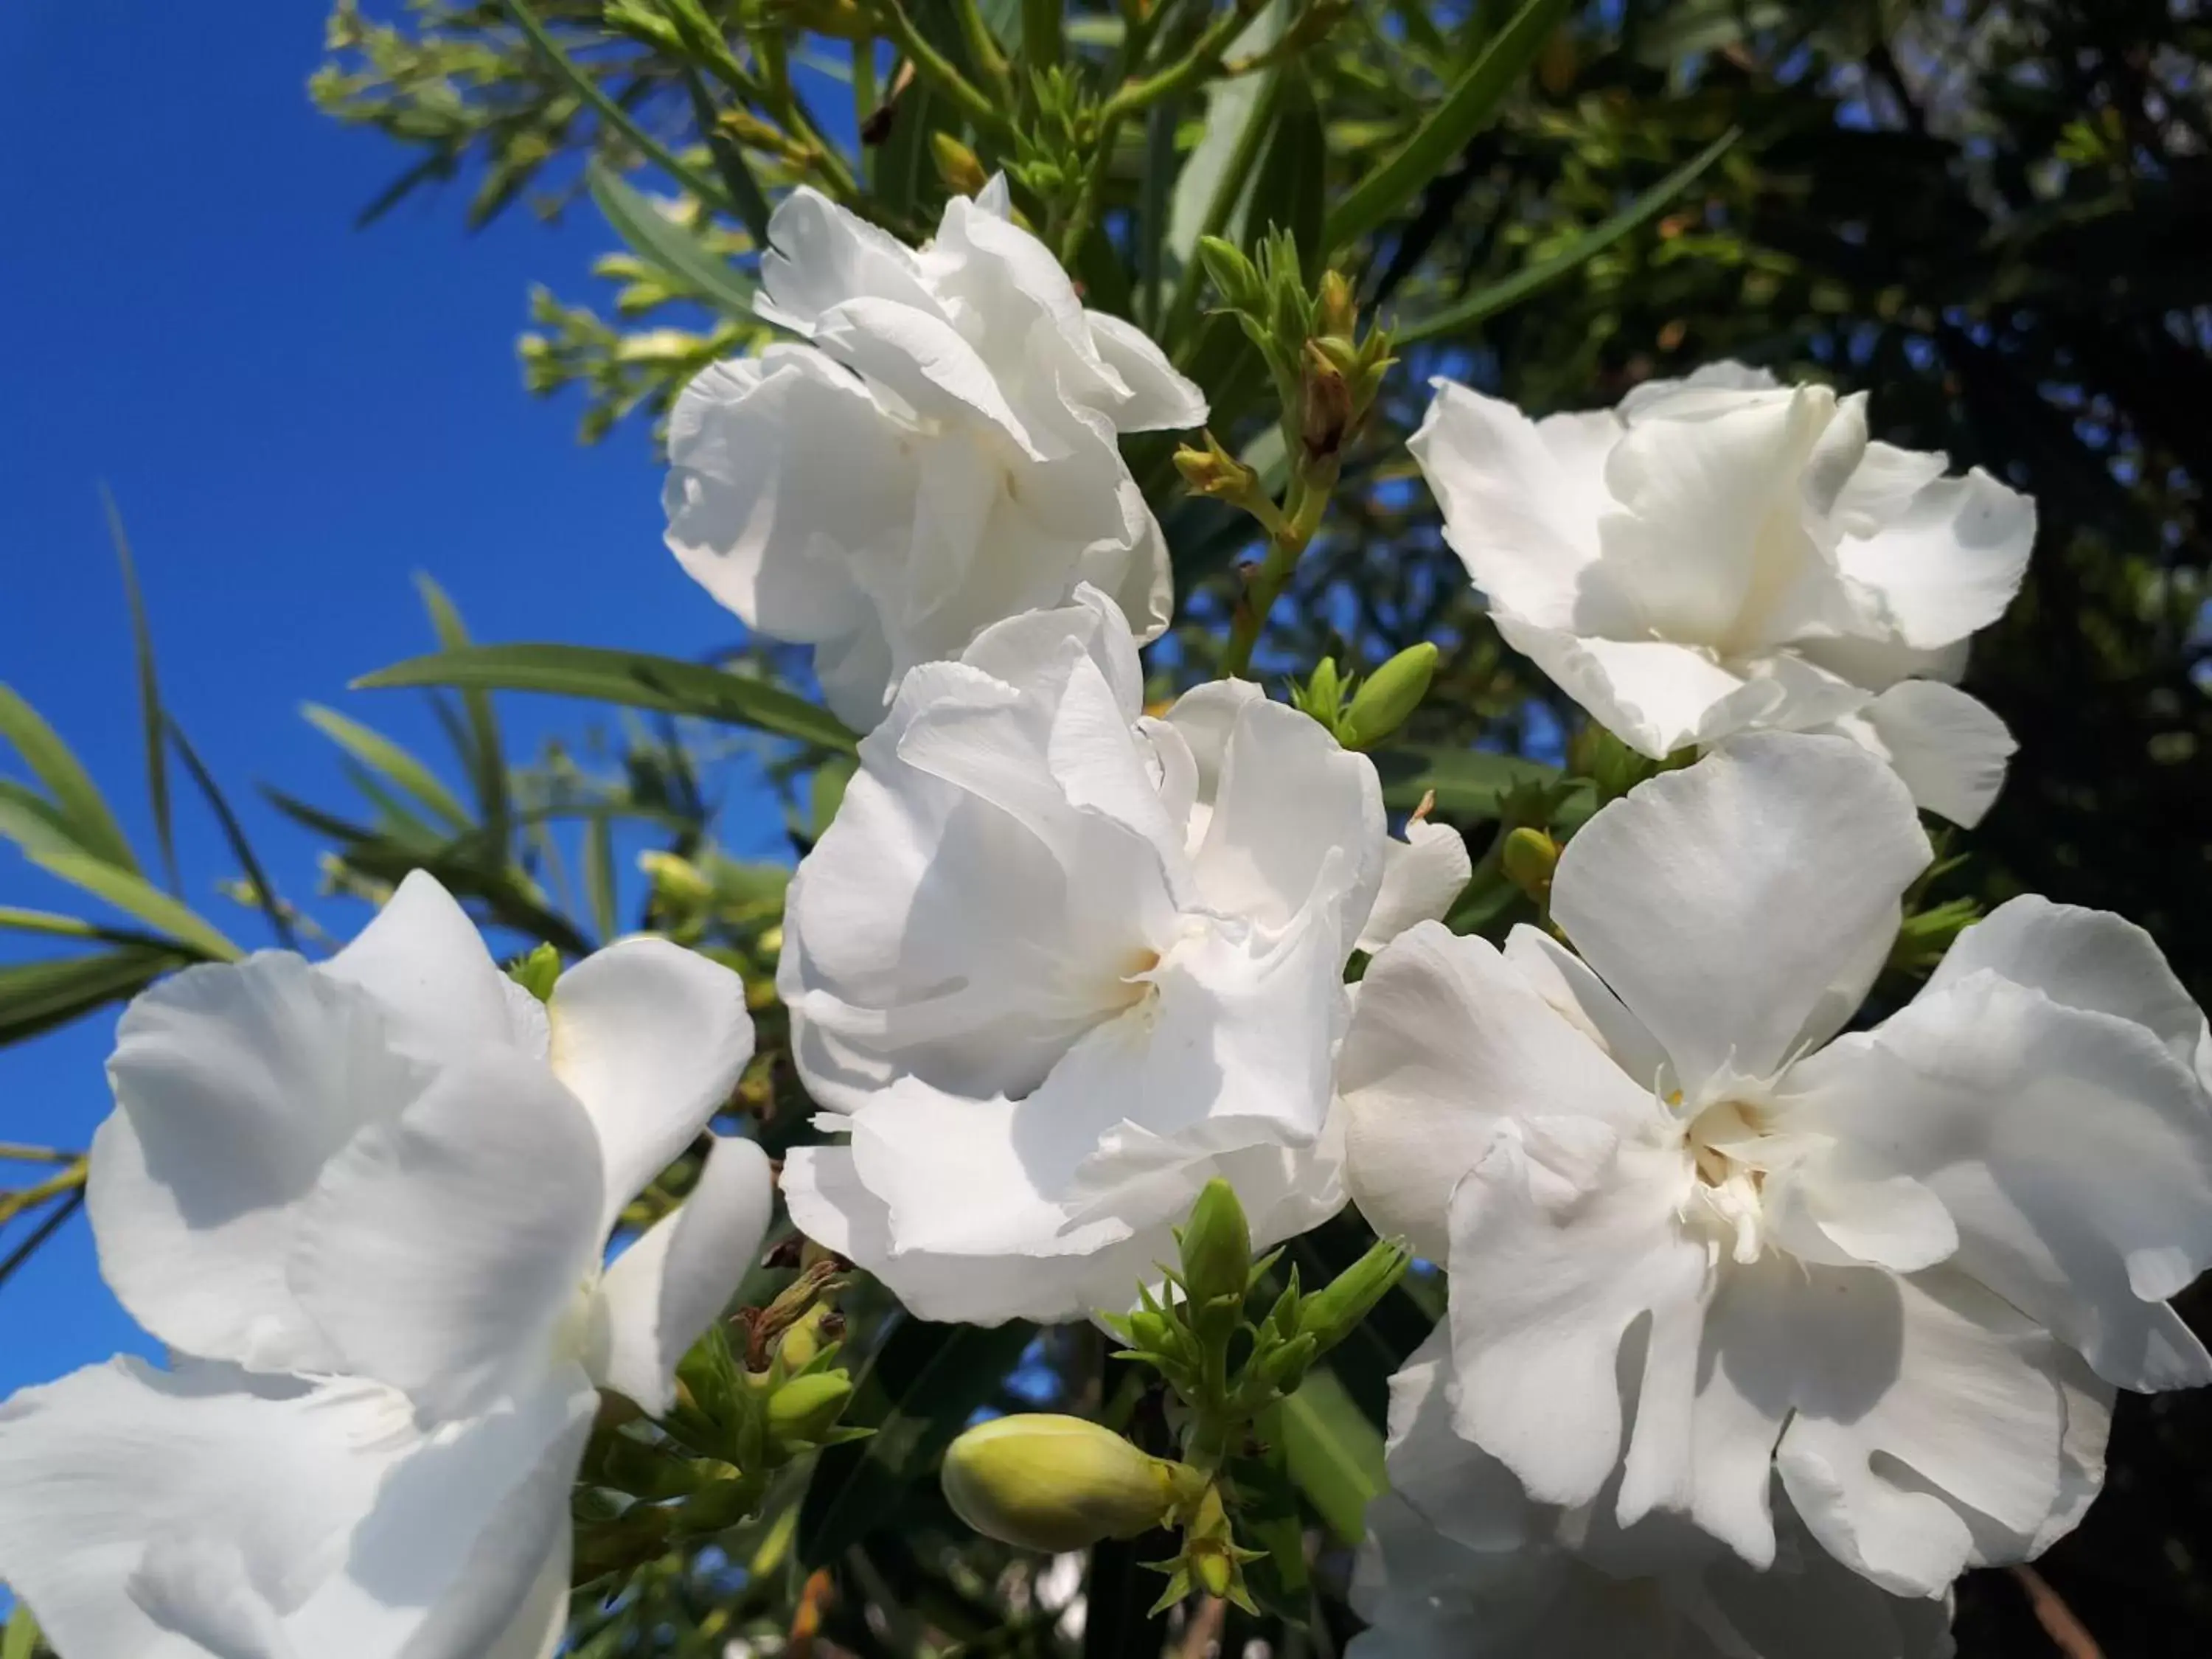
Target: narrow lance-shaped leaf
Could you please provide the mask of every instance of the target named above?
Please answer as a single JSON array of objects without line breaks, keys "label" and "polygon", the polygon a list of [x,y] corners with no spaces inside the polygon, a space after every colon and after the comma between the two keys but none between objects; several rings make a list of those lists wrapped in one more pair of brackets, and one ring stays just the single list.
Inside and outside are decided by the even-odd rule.
[{"label": "narrow lance-shaped leaf", "polygon": [[1569,0],[1528,0],[1402,145],[1358,185],[1331,214],[1327,228],[1329,250],[1342,248],[1376,228],[1415,196],[1431,177],[1450,165],[1473,138],[1490,124],[1505,98],[1570,9]]},{"label": "narrow lance-shaped leaf", "polygon": [[6,684],[0,684],[0,737],[11,743],[48,793],[52,805],[78,847],[86,853],[135,872],[138,867],[135,854],[100,792],[67,745],[27,702]]},{"label": "narrow lance-shaped leaf", "polygon": [[841,752],[853,752],[859,738],[825,709],[775,685],[696,663],[602,647],[546,644],[479,645],[409,660],[360,678],[356,689],[385,689],[438,685],[544,692],[749,726]]},{"label": "narrow lance-shaped leaf", "polygon": [[613,939],[619,929],[617,915],[617,888],[611,830],[607,817],[597,816],[586,820],[583,831],[583,871],[587,902],[594,928],[602,944]]},{"label": "narrow lance-shaped leaf", "polygon": [[594,160],[587,170],[587,181],[593,198],[611,227],[635,253],[680,287],[732,317],[747,318],[752,315],[753,287],[750,281],[606,167]]},{"label": "narrow lance-shaped leaf", "polygon": [[131,544],[112,495],[103,483],[100,493],[123,580],[134,641],[149,806],[154,817],[156,839],[168,888],[173,892],[181,890],[166,761],[165,719],[160,694],[149,623]]},{"label": "narrow lance-shaped leaf", "polygon": [[[511,811],[502,738],[490,695],[479,688],[463,692],[470,737],[469,751],[465,757],[474,777],[479,815],[492,844],[504,846]],[[442,649],[464,647],[471,642],[460,613],[441,586],[427,574],[418,573],[416,580]]]},{"label": "narrow lance-shaped leaf", "polygon": [[1333,1373],[1323,1368],[1314,1372],[1281,1407],[1281,1425],[1290,1474],[1340,1541],[1356,1545],[1364,1535],[1364,1516],[1367,1504],[1386,1488],[1383,1437],[1363,1414]]},{"label": "narrow lance-shaped leaf", "polygon": [[469,812],[424,763],[401,746],[365,726],[323,706],[310,703],[301,706],[304,717],[368,770],[386,780],[456,830],[466,830],[474,825]]},{"label": "narrow lance-shaped leaf", "polygon": [[0,1044],[18,1042],[75,1019],[107,1004],[130,998],[164,972],[190,962],[189,955],[157,946],[125,945],[97,953],[0,966]]},{"label": "narrow lance-shaped leaf", "polygon": [[1574,270],[1656,215],[1735,143],[1741,131],[1732,128],[1705,149],[1637,198],[1620,211],[1590,228],[1563,249],[1429,316],[1392,326],[1393,343],[1401,347],[1453,333],[1516,305],[1551,282]]},{"label": "narrow lance-shaped leaf", "polygon": [[157,933],[207,960],[234,961],[244,954],[236,945],[181,901],[155,887],[143,876],[80,853],[56,853],[37,857],[33,861],[51,873],[85,890],[149,926]]},{"label": "narrow lance-shaped leaf", "polygon": [[180,726],[173,719],[168,720],[168,736],[185,766],[219,824],[229,848],[279,943],[288,949],[297,950],[300,945],[295,929],[233,809]]}]

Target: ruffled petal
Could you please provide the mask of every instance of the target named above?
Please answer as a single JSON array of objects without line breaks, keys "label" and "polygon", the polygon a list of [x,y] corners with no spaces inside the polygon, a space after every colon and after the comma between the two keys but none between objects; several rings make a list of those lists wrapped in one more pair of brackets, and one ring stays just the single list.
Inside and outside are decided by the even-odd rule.
[{"label": "ruffled petal", "polygon": [[[2036,514],[2033,500],[1976,469],[1961,478],[1928,481],[1869,533],[1847,537],[1837,552],[1844,575],[1868,592],[1899,641],[1914,648],[1935,648],[1964,638],[1999,618],[2021,587],[2035,537]],[[1879,513],[1885,505],[1860,496],[1845,503]]]},{"label": "ruffled petal", "polygon": [[1998,796],[2017,744],[2002,720],[1984,705],[1955,687],[1932,680],[1907,679],[1893,685],[1833,727],[1884,758],[1898,773],[1922,808],[1967,828],[1978,823]]},{"label": "ruffled petal", "polygon": [[392,1042],[430,1060],[465,1054],[486,1045],[511,1047],[532,1056],[544,1053],[544,1012],[533,997],[498,969],[473,921],[434,877],[417,869],[408,873],[375,918],[350,943],[320,967],[319,972],[370,991],[393,1012]]},{"label": "ruffled petal", "polygon": [[599,1214],[601,1237],[605,1237],[623,1207],[692,1141],[730,1097],[754,1051],[754,1030],[740,976],[716,962],[660,939],[641,936],[616,942],[562,974],[548,1003],[552,1073],[581,1103],[597,1135],[605,1188]]},{"label": "ruffled petal", "polygon": [[1103,312],[1085,312],[1098,356],[1115,373],[1127,389],[1127,398],[1107,405],[1118,431],[1188,430],[1205,424],[1208,408],[1201,389],[1177,371],[1148,335],[1124,319]]},{"label": "ruffled petal", "polygon": [[1577,948],[1663,1045],[1674,1061],[1678,1087],[1696,1104],[1715,1079],[1772,1077],[1835,984],[1868,958],[1870,937],[1893,935],[1900,896],[1931,856],[1909,797],[1892,773],[1854,745],[1837,738],[1763,733],[1745,738],[1689,769],[1654,777],[1599,813],[1566,847],[1553,879],[1553,915]]},{"label": "ruffled petal", "polygon": [[1961,1242],[1953,1263],[2079,1349],[2107,1381],[2144,1390],[2212,1382],[2212,1358],[2164,1304],[2212,1261],[2212,1124],[2195,1077],[2149,1030],[2128,1019],[2069,1006],[1980,968],[1927,993],[1873,1031],[1846,1036],[1793,1069],[1786,1081],[1794,1115],[1934,1191],[1952,1214]]},{"label": "ruffled petal", "polygon": [[570,1319],[599,1261],[603,1185],[597,1137],[577,1102],[538,1065],[495,1053],[448,1069],[401,1114],[364,1130],[332,1158],[301,1212],[287,1273],[300,1304],[329,1338],[343,1372],[374,1378],[408,1392],[428,1419],[471,1414],[543,1372],[556,1333]]},{"label": "ruffled petal", "polygon": [[1473,864],[1464,837],[1449,824],[1422,821],[1407,823],[1404,840],[1393,837],[1385,840],[1381,877],[1375,901],[1358,939],[1356,948],[1373,954],[1418,922],[1443,920],[1472,878]]},{"label": "ruffled petal", "polygon": [[774,1182],[767,1157],[756,1141],[715,1136],[696,1183],[681,1206],[637,1238],[609,1267],[599,1288],[597,1320],[604,1333],[590,1368],[597,1382],[629,1396],[652,1416],[664,1415],[674,1400],[673,1377],[677,1363],[726,1308],[759,1250],[774,1209]]},{"label": "ruffled petal", "polygon": [[1508,615],[1493,618],[1503,638],[1533,661],[1608,731],[1640,753],[1658,760],[1687,746],[1707,744],[1765,722],[1784,702],[1784,689],[1772,678],[1747,678],[1697,647],[1650,638],[1619,641],[1538,628]]},{"label": "ruffled petal", "polygon": [[1337,1062],[1336,1085],[1346,1139],[1348,1183],[1362,1212],[1380,1234],[1405,1237],[1422,1255],[1441,1261],[1448,1253],[1447,1216],[1455,1187],[1483,1158],[1501,1124],[1516,1115],[1588,1114],[1626,1131],[1656,1116],[1649,1085],[1634,1079],[1555,1009],[1483,939],[1455,936],[1437,923],[1413,927],[1376,957],[1366,970]]},{"label": "ruffled petal", "polygon": [[187,968],[141,995],[124,1013],[107,1071],[118,1106],[94,1138],[87,1197],[104,1277],[143,1326],[177,1350],[266,1370],[333,1370],[329,1340],[300,1306],[285,1274],[302,1212],[329,1162],[359,1134],[392,1120],[432,1085],[430,1067],[393,1047],[396,1018],[380,999],[293,956],[266,952],[240,963]]}]

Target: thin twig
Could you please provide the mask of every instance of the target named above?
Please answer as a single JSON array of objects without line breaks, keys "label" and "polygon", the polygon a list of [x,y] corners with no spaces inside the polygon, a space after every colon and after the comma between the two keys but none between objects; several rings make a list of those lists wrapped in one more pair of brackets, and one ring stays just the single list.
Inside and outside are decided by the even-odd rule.
[{"label": "thin twig", "polygon": [[2094,1637],[2050,1583],[2033,1567],[2023,1564],[2012,1566],[2009,1571],[2021,1587],[2039,1624],[2056,1648],[2069,1659],[2104,1659],[2103,1651]]},{"label": "thin twig", "polygon": [[16,1270],[81,1207],[84,1200],[84,1191],[81,1187],[70,1193],[65,1201],[53,1209],[33,1231],[0,1265],[0,1285],[3,1285]]}]

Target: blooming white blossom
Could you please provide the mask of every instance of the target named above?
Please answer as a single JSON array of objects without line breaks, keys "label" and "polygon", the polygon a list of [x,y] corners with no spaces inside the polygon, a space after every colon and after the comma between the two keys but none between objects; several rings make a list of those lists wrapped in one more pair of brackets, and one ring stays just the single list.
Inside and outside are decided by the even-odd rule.
[{"label": "blooming white blossom", "polygon": [[798,870],[788,895],[779,981],[800,1074],[850,1145],[793,1152],[783,1174],[793,1218],[811,1237],[868,1267],[923,1317],[976,1321],[1068,1317],[1127,1302],[1206,1181],[1218,1173],[1235,1184],[1260,1239],[1282,1238],[1326,1218],[1343,1200],[1328,1134],[1331,1055],[1346,1013],[1342,968],[1383,890],[1396,911],[1450,902],[1452,850],[1429,838],[1389,858],[1376,774],[1314,720],[1238,682],[1199,687],[1158,720],[1141,715],[1141,672],[1127,627],[1110,599],[1085,587],[1074,605],[988,629],[958,660],[916,668],[870,737],[835,823]]},{"label": "blooming white blossom", "polygon": [[545,1005],[501,975],[463,911],[433,878],[416,872],[354,944],[319,966],[284,952],[185,969],[142,995],[125,1012],[109,1071],[118,1107],[94,1139],[87,1195],[103,1273],[127,1309],[178,1357],[167,1372],[123,1358],[19,1394],[0,1408],[0,1569],[68,1659],[539,1659],[559,1638],[569,1576],[567,1498],[601,1385],[665,1410],[675,1359],[720,1312],[767,1226],[772,1182],[757,1145],[719,1139],[689,1200],[602,1271],[607,1237],[623,1205],[703,1128],[751,1054],[752,1030],[735,975],[660,939],[617,942],[562,975]]},{"label": "blooming white blossom", "polygon": [[1626,1528],[1614,1523],[1605,1501],[1568,1510],[1532,1503],[1508,1470],[1455,1433],[1451,1422],[1456,1391],[1447,1332],[1441,1327],[1391,1381],[1387,1468],[1391,1489],[1371,1503],[1351,1595],[1370,1628],[1350,1644],[1349,1659],[1946,1659],[1952,1652],[1946,1600],[1895,1596],[1875,1586],[1814,1546],[1783,1502],[1778,1504],[1778,1550],[1771,1571],[1755,1570],[1680,1517],[1654,1514]]},{"label": "blooming white blossom", "polygon": [[904,671],[918,663],[956,657],[984,626],[1027,610],[1063,605],[1080,580],[1102,586],[1153,636],[1167,623],[1172,590],[1164,539],[1117,448],[1117,433],[1200,426],[1205,400],[1142,333],[1121,319],[1084,309],[1067,276],[1042,242],[1012,222],[1002,178],[975,198],[948,201],[934,242],[914,251],[805,186],[777,205],[762,265],[761,314],[811,341],[708,368],[681,395],[670,421],[667,541],[688,572],[750,625],[771,636],[811,644],[826,702],[842,720],[864,731],[878,721]]},{"label": "blooming white blossom", "polygon": [[1821,1546],[1886,1589],[1933,1595],[1970,1563],[2032,1554],[2070,1524],[2089,1491],[2066,1449],[2099,1442],[2112,1385],[2157,1390],[2212,1379],[2207,1352],[2166,1304],[2212,1259],[2212,1116],[2203,1078],[2206,1024],[2145,934],[2114,916],[2018,898],[1965,932],[1915,1000],[1872,1030],[1836,1038],[1890,950],[1904,890],[1930,856],[1904,786],[1867,752],[1839,738],[1758,734],[1602,810],[1565,848],[1552,887],[1553,918],[1581,955],[1522,927],[1504,951],[1427,926],[1409,931],[1370,964],[1340,1061],[1350,1186],[1369,1219],[1449,1264],[1459,1431],[1510,1467],[1541,1503],[1589,1504],[1619,1469],[1618,1522],[1677,1511],[1757,1565],[1775,1558],[1771,1472]]},{"label": "blooming white blossom", "polygon": [[1754,729],[1826,731],[1847,735],[1893,765],[1922,806],[1963,824],[1978,821],[1997,793],[2014,743],[1998,717],[1956,687],[1971,634],[1996,620],[2020,586],[2035,532],[2033,502],[1978,470],[1946,478],[1946,457],[1869,441],[1864,395],[1778,385],[1765,372],[1723,362],[1680,380],[1647,383],[1613,409],[1529,420],[1512,405],[1445,380],[1410,444],[1443,509],[1446,538],[1486,597],[1499,631],[1624,742],[1653,758]]}]

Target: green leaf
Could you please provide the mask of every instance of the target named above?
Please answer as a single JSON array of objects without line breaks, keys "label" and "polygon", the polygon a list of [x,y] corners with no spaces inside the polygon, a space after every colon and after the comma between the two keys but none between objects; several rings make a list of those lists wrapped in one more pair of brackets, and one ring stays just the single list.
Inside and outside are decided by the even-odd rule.
[{"label": "green leaf", "polygon": [[0,836],[16,842],[26,853],[84,850],[74,829],[52,803],[29,787],[0,777]]},{"label": "green leaf", "polygon": [[168,722],[168,734],[186,769],[216,818],[246,879],[252,884],[258,902],[279,943],[288,949],[298,950],[297,935],[242,827],[216,782],[179,725],[172,718]]},{"label": "green leaf", "polygon": [[0,736],[11,743],[44,787],[77,848],[132,872],[139,868],[133,852],[100,792],[64,741],[24,699],[4,684],[0,684]]},{"label": "green leaf", "polygon": [[1505,98],[1570,9],[1570,0],[1527,0],[1401,148],[1359,182],[1329,216],[1326,242],[1330,251],[1345,247],[1375,229],[1415,197],[1429,179],[1451,165],[1469,142],[1492,122]]},{"label": "green leaf", "polygon": [[944,1449],[994,1393],[1036,1333],[1033,1326],[1017,1322],[990,1328],[921,1322],[908,1317],[899,1323],[884,1342],[865,1380],[861,1400],[884,1402],[875,1435],[865,1442],[826,1450],[821,1455],[801,1509],[798,1545],[799,1560],[808,1569],[835,1561],[872,1529],[890,1522],[904,1489],[934,1477]]},{"label": "green leaf", "polygon": [[83,918],[61,913],[0,905],[0,930],[35,933],[47,936],[147,945],[167,948],[164,941],[143,933],[106,927]]},{"label": "green leaf", "polygon": [[402,747],[368,727],[322,705],[302,704],[302,713],[308,721],[372,772],[386,780],[457,831],[471,830],[473,822],[466,810],[423,762]]},{"label": "green leaf", "polygon": [[[1258,141],[1273,118],[1282,71],[1276,68],[1212,83],[1206,90],[1203,135],[1177,177],[1169,210],[1166,244],[1188,287],[1205,281],[1194,257],[1201,234],[1218,234],[1241,246],[1246,240],[1241,213],[1253,185]],[[1278,42],[1289,10],[1285,0],[1270,0],[1232,43],[1226,57],[1255,55]]]},{"label": "green leaf", "polygon": [[1373,757],[1382,778],[1385,804],[1396,810],[1412,810],[1431,789],[1435,792],[1437,810],[1449,817],[1496,817],[1506,795],[1519,787],[1556,783],[1562,776],[1557,769],[1522,757],[1479,750],[1458,750],[1422,746],[1403,746],[1382,751]]},{"label": "green leaf", "polygon": [[731,205],[718,185],[677,157],[649,133],[586,71],[564,53],[526,0],[505,0],[506,9],[559,76],[611,127],[620,132],[644,155],[702,201],[726,208]]},{"label": "green leaf", "polygon": [[610,821],[605,815],[587,818],[583,830],[583,875],[587,904],[599,939],[603,943],[612,940],[618,931],[617,877]]},{"label": "green leaf", "polygon": [[34,856],[33,862],[48,872],[85,890],[149,926],[159,934],[207,960],[235,961],[245,953],[183,902],[157,888],[136,872],[125,870],[82,853],[54,853]]},{"label": "green leaf", "polygon": [[100,494],[120,568],[133,634],[149,802],[167,885],[173,892],[181,889],[176,851],[166,761],[165,720],[158,685],[150,629],[132,551],[114,499],[103,483]]},{"label": "green leaf", "polygon": [[775,685],[702,665],[643,653],[598,647],[548,644],[478,645],[408,660],[356,680],[356,689],[442,686],[532,691],[579,697],[760,729],[837,752],[854,752],[859,738],[825,709]]},{"label": "green leaf", "polygon": [[1273,131],[1249,198],[1248,230],[1283,228],[1295,234],[1305,274],[1310,280],[1321,270],[1328,160],[1327,138],[1310,78],[1302,65],[1293,64],[1282,70],[1283,84]]},{"label": "green leaf", "polygon": [[9,1616],[3,1632],[0,1632],[0,1659],[32,1659],[39,1640],[39,1628],[27,1604],[19,1602]]},{"label": "green leaf", "polygon": [[1362,1413],[1332,1371],[1323,1368],[1310,1374],[1303,1386],[1283,1403],[1281,1422],[1289,1472],[1322,1517],[1344,1544],[1357,1545],[1363,1537],[1366,1504],[1386,1489],[1383,1436]]},{"label": "green leaf", "polygon": [[0,1043],[15,1042],[72,1020],[100,1006],[131,997],[164,972],[190,963],[191,957],[157,946],[126,945],[96,953],[0,966]]},{"label": "green leaf", "polygon": [[[472,689],[462,693],[471,740],[465,757],[474,777],[479,816],[493,844],[504,846],[511,810],[501,733],[490,696],[483,690]],[[441,647],[449,650],[468,646],[471,641],[462,617],[442,587],[426,573],[417,573],[416,581]]]},{"label": "green leaf", "polygon": [[757,247],[766,247],[771,208],[743,154],[743,149],[718,125],[717,113],[701,76],[690,63],[679,66],[696,125],[715,162],[718,175]]},{"label": "green leaf", "polygon": [[1429,316],[1407,324],[1395,324],[1390,331],[1394,345],[1406,346],[1467,328],[1517,303],[1559,277],[1575,270],[1657,214],[1736,143],[1741,131],[1733,127],[1698,155],[1644,192],[1624,209],[1589,229],[1562,250]]},{"label": "green leaf", "polygon": [[679,287],[732,317],[750,319],[755,284],[703,244],[691,232],[673,221],[605,164],[594,160],[586,172],[591,194],[609,223],[632,252]]}]

